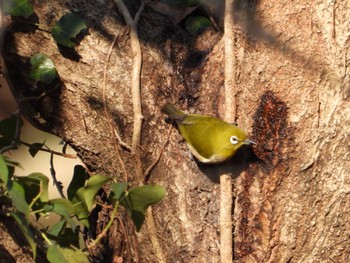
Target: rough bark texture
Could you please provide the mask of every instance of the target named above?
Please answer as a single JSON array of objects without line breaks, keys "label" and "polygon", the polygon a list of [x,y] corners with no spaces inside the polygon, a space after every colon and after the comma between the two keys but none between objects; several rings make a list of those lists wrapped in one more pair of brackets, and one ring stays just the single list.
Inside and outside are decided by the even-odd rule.
[{"label": "rough bark texture", "polygon": [[[237,96],[237,120],[240,126],[251,134],[258,144],[253,150],[259,161],[251,161],[249,149],[244,149],[228,164],[216,166],[205,166],[195,162],[177,132],[173,131],[160,161],[151,174],[150,182],[164,185],[168,192],[167,198],[153,209],[159,239],[167,262],[218,262],[220,250],[219,241],[219,197],[218,176],[223,169],[234,175],[234,257],[237,262],[350,262],[350,226],[348,220],[350,184],[349,139],[350,122],[348,61],[350,24],[350,5],[348,1],[262,1],[258,3],[245,1],[247,6],[237,5],[236,61],[237,83],[241,88]],[[31,56],[39,51],[49,55],[58,69],[62,86],[35,106],[47,123],[46,128],[69,142],[92,171],[114,176],[120,173],[114,154],[111,139],[102,105],[102,79],[105,60],[114,35],[119,36],[108,69],[107,94],[108,108],[124,141],[130,143],[132,127],[132,106],[130,96],[130,80],[131,58],[128,32],[120,15],[112,3],[102,4],[98,1],[39,1],[33,6],[40,23],[50,26],[65,12],[73,11],[85,16],[90,31],[75,49],[75,53],[71,50],[59,49],[49,34],[22,24],[10,28],[6,40],[6,59],[15,89],[25,96],[39,92],[23,84],[23,73]],[[220,33],[210,29],[197,37],[191,37],[169,19],[146,8],[140,20],[138,29],[142,43],[143,57],[141,92],[144,121],[142,131],[142,148],[144,169],[154,161],[165,139],[168,127],[160,111],[165,102],[183,103],[181,108],[193,112],[216,115],[223,112],[223,61],[224,51]],[[130,224],[118,220],[98,258],[105,259],[120,256],[127,262],[137,259],[141,262],[158,262],[156,255],[149,238],[148,228],[144,226],[139,234],[126,238],[125,233],[135,233]],[[126,151],[122,154],[132,175],[133,169],[132,159]],[[134,14],[137,8],[130,7]]]}]

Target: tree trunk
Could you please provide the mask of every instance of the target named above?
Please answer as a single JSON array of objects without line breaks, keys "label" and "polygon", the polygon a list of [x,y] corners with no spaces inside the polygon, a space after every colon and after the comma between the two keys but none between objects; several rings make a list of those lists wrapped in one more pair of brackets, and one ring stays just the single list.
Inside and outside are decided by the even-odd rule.
[{"label": "tree trunk", "polygon": [[[228,164],[208,166],[195,162],[177,131],[173,129],[167,137],[168,126],[160,109],[167,102],[174,102],[186,111],[223,117],[224,49],[221,32],[210,29],[199,36],[191,37],[178,25],[147,7],[141,16],[138,29],[143,51],[141,86],[142,109],[144,118],[141,142],[144,172],[156,158],[164,142],[169,139],[160,160],[150,175],[149,183],[164,184],[168,193],[165,199],[152,209],[160,248],[149,237],[155,234],[148,220],[137,235],[125,216],[116,221],[105,242],[99,258],[123,257],[125,261],[158,262],[163,258],[165,262],[219,262],[220,249],[219,216],[219,174],[224,170],[234,177],[233,241],[234,245],[234,257],[237,262],[350,262],[350,226],[348,219],[350,186],[349,171],[349,136],[350,124],[348,56],[349,49],[350,13],[350,1],[273,1],[261,0],[258,4],[253,1],[236,1],[235,19],[237,27],[235,44],[236,58],[236,83],[240,91],[236,94],[237,122],[257,143],[253,150],[243,149]],[[87,20],[89,32],[74,50],[60,49],[48,33],[18,23],[10,28],[6,38],[5,57],[16,96],[34,96],[41,88],[34,89],[23,81],[30,56],[39,52],[47,54],[54,62],[60,76],[60,88],[41,100],[31,104],[45,121],[31,117],[32,122],[61,137],[72,145],[91,171],[117,177],[123,175],[115,154],[106,116],[103,110],[102,79],[109,48],[116,35],[117,39],[108,67],[106,99],[115,127],[124,142],[131,144],[133,118],[130,86],[132,61],[128,30],[114,3],[97,1],[36,1],[34,9],[40,23],[51,27],[64,12],[77,12]],[[137,184],[139,180],[134,174],[135,161],[127,150],[123,150],[122,155],[128,171],[130,184]],[[128,6],[134,16],[138,6]]]}]

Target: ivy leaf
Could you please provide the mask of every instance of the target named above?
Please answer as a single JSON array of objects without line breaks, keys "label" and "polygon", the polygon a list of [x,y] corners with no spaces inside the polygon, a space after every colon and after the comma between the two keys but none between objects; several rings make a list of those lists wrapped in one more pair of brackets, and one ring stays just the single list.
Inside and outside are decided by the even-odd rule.
[{"label": "ivy leaf", "polygon": [[146,185],[134,188],[131,190],[121,199],[120,204],[124,206],[128,211],[134,223],[138,232],[140,230],[145,218],[145,213],[147,208],[151,205],[155,204],[159,202],[163,199],[166,194],[166,191],[164,187],[159,185]]},{"label": "ivy leaf", "polygon": [[48,232],[49,235],[55,237],[57,237],[66,226],[67,222],[64,220],[60,220],[60,221],[53,226],[52,226]]},{"label": "ivy leaf", "polygon": [[63,15],[59,20],[52,30],[51,33],[53,37],[57,43],[70,48],[74,47],[76,45],[75,43],[71,41],[71,39],[76,37],[80,32],[82,30],[87,28],[87,26],[85,20],[80,17],[79,15],[71,13],[66,13],[68,14]]},{"label": "ivy leaf", "polygon": [[190,34],[194,35],[202,31],[202,30],[211,26],[211,22],[207,17],[201,16],[191,16],[186,19],[186,24],[185,22],[186,29]]},{"label": "ivy leaf", "polygon": [[[12,183],[11,177],[12,178],[16,167],[24,169],[23,168],[18,162],[13,161],[8,157],[0,154],[0,158],[5,162],[6,168],[5,170],[3,164],[0,165],[0,180],[4,180],[4,185],[9,189]],[[7,177],[7,182],[6,180]]]},{"label": "ivy leaf", "polygon": [[85,204],[89,212],[91,210],[94,203],[94,198],[97,193],[101,188],[104,185],[109,181],[111,180],[111,178],[106,176],[100,175],[94,175],[88,179],[85,187],[81,188],[77,191],[77,194],[80,200],[82,200]]},{"label": "ivy leaf", "polygon": [[6,186],[8,182],[9,176],[9,171],[6,163],[5,162],[5,161],[2,156],[1,154],[0,156],[0,179],[4,184]]},{"label": "ivy leaf", "polygon": [[8,165],[14,167],[14,166],[19,168],[23,169],[22,165],[18,162],[12,160],[6,156],[2,156],[5,161],[7,164]]},{"label": "ivy leaf", "polygon": [[35,156],[38,152],[38,151],[42,149],[45,143],[45,142],[41,143],[34,143],[30,145],[29,150],[30,155],[34,158]]},{"label": "ivy leaf", "polygon": [[79,200],[78,198],[74,198],[73,201],[75,210],[74,213],[78,219],[80,223],[82,223],[85,227],[89,228],[90,226],[88,218],[89,218],[89,212],[83,201]]},{"label": "ivy leaf", "polygon": [[72,200],[75,208],[75,213],[80,222],[89,228],[88,216],[94,204],[94,198],[96,194],[101,188],[106,183],[112,179],[106,176],[98,175],[94,175],[88,179],[86,185],[83,187],[79,188]]},{"label": "ivy leaf", "polygon": [[47,251],[47,258],[50,263],[89,263],[88,257],[81,250],[66,248],[61,247],[57,245],[50,245]]},{"label": "ivy leaf", "polygon": [[8,194],[12,201],[14,206],[19,212],[23,213],[26,217],[27,218],[29,218],[30,209],[25,197],[25,193],[24,188],[17,182],[12,180],[11,185],[8,189]]},{"label": "ivy leaf", "polygon": [[34,239],[34,236],[29,226],[29,225],[28,221],[24,215],[20,213],[10,212],[10,214],[16,221],[18,225],[28,242],[32,250],[34,260],[36,257],[36,243]]},{"label": "ivy leaf", "polygon": [[21,16],[25,18],[27,18],[33,14],[33,9],[32,5],[27,1],[29,0],[5,0],[4,2],[3,0],[4,6],[4,10],[6,14],[9,14],[13,16]]},{"label": "ivy leaf", "polygon": [[112,192],[110,198],[115,201],[119,201],[123,194],[126,189],[127,185],[127,183],[117,182],[118,183],[113,183],[111,186]]},{"label": "ivy leaf", "polygon": [[40,81],[46,84],[49,84],[58,76],[57,71],[51,59],[45,55],[41,53],[39,53],[33,56],[32,55],[30,62],[32,66],[32,68],[29,74],[29,77],[33,79],[33,80]]},{"label": "ivy leaf", "polygon": [[45,212],[52,212],[56,213],[60,215],[64,218],[64,220],[68,222],[74,230],[77,226],[77,223],[70,217],[74,212],[74,207],[72,203],[68,200],[67,199],[57,198],[59,199],[54,199],[49,201],[43,208]]},{"label": "ivy leaf", "polygon": [[[15,177],[15,181],[19,183],[23,188],[25,192],[26,199],[28,203],[31,203],[33,199],[40,195],[39,199],[38,199],[41,203],[45,203],[49,201],[48,192],[48,184],[49,180],[46,176],[41,173],[33,173],[26,176],[17,176]],[[36,209],[37,209],[42,206],[37,201],[36,205],[37,205]]]},{"label": "ivy leaf", "polygon": [[72,180],[67,189],[67,193],[68,199],[72,201],[78,189],[84,186],[86,181],[88,177],[88,175],[85,169],[82,165],[76,165],[74,168],[74,172]]}]

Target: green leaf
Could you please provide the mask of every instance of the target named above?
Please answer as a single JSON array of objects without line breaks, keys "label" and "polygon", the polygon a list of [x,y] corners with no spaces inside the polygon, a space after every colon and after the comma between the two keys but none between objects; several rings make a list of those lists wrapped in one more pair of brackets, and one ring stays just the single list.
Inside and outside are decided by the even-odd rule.
[{"label": "green leaf", "polygon": [[60,220],[60,221],[53,226],[52,226],[48,232],[49,235],[52,236],[57,237],[66,226],[67,222],[64,220]]},{"label": "green leaf", "polygon": [[25,197],[25,193],[24,189],[18,182],[14,181],[12,181],[11,185],[8,190],[9,196],[11,199],[15,207],[18,211],[23,213],[28,219],[29,217],[30,209]]},{"label": "green leaf", "polygon": [[[38,199],[41,203],[45,203],[49,201],[48,188],[48,184],[49,180],[46,176],[41,173],[33,173],[26,176],[17,176],[15,177],[15,181],[22,185],[24,189],[27,202],[31,203],[33,199],[40,195],[39,199]],[[40,203],[36,205],[40,206]],[[37,206],[36,209],[38,208]]]},{"label": "green leaf", "polygon": [[186,19],[186,24],[185,22],[186,29],[190,34],[194,35],[198,33],[202,30],[211,26],[211,22],[207,17],[201,16],[191,16]]},{"label": "green leaf", "polygon": [[9,157],[5,156],[3,156],[3,158],[7,164],[9,166],[13,166],[23,169],[22,165],[19,163],[10,159]]},{"label": "green leaf", "polygon": [[68,14],[63,15],[59,20],[52,30],[51,34],[57,43],[71,48],[75,46],[76,45],[75,43],[71,41],[71,39],[76,37],[80,32],[82,30],[87,28],[87,26],[85,20],[80,17],[79,15],[71,13],[66,13]]},{"label": "green leaf", "polygon": [[159,185],[143,185],[145,186],[136,187],[131,190],[121,199],[120,204],[127,208],[136,227],[137,231],[140,230],[145,218],[145,214],[146,210],[150,205],[155,204],[159,202],[163,199],[166,194],[166,191],[164,187]]},{"label": "green leaf", "polygon": [[34,158],[36,154],[37,154],[39,150],[41,150],[45,143],[45,142],[41,143],[34,143],[30,145],[29,150],[30,155]]},{"label": "green leaf", "polygon": [[72,200],[75,208],[75,213],[80,222],[89,228],[88,217],[94,203],[94,198],[96,194],[101,188],[106,183],[112,179],[106,176],[98,175],[94,175],[87,180],[86,186],[79,188]]},{"label": "green leaf", "polygon": [[74,207],[72,203],[69,200],[61,198],[56,198],[58,199],[54,199],[50,200],[48,204],[49,204],[53,207],[49,210],[56,213],[64,217],[65,218],[70,217],[70,216],[74,211]]},{"label": "green leaf", "polygon": [[49,262],[54,263],[88,263],[89,261],[87,256],[80,250],[75,249],[63,248],[57,245],[50,245],[47,251],[47,258]]},{"label": "green leaf", "polygon": [[94,203],[94,198],[97,193],[102,187],[104,185],[109,181],[111,180],[111,178],[106,176],[100,175],[94,175],[88,179],[87,183],[85,187],[81,188],[77,191],[77,194],[80,200],[82,200],[85,204],[89,212],[91,210]]},{"label": "green leaf", "polygon": [[13,16],[21,16],[25,18],[27,18],[33,14],[33,9],[32,5],[27,1],[29,0],[5,0],[4,3],[4,9],[6,14],[9,14]]},{"label": "green leaf", "polygon": [[29,226],[29,224],[26,218],[23,214],[20,213],[10,212],[10,214],[16,221],[19,227],[23,233],[29,244],[32,250],[34,260],[36,257],[36,243],[34,239],[34,236]]},{"label": "green leaf", "polygon": [[118,183],[114,183],[111,185],[112,191],[112,196],[111,196],[114,201],[119,201],[122,195],[125,191],[127,187],[128,184],[127,183],[117,182]]},{"label": "green leaf", "polygon": [[67,193],[68,199],[72,201],[78,189],[84,186],[86,181],[88,177],[88,173],[87,173],[85,168],[81,165],[76,165],[74,168],[74,172],[73,177],[70,184],[67,189]]},{"label": "green leaf", "polygon": [[88,218],[89,218],[89,212],[86,206],[83,201],[82,201],[77,198],[75,198],[73,199],[75,211],[74,213],[78,219],[80,223],[82,223],[85,227],[89,228],[90,226]]},{"label": "green leaf", "polygon": [[6,187],[8,182],[9,176],[9,171],[7,165],[4,160],[2,155],[0,155],[0,179],[4,184]]},{"label": "green leaf", "polygon": [[32,55],[30,62],[32,66],[32,68],[29,74],[29,77],[33,79],[33,80],[40,81],[46,84],[49,84],[58,76],[57,71],[51,59],[45,55],[41,53],[39,53],[33,56]]},{"label": "green leaf", "polygon": [[59,199],[54,199],[49,201],[44,207],[44,211],[47,212],[53,212],[58,214],[62,216],[71,226],[74,230],[77,226],[77,223],[71,218],[71,214],[75,213],[74,212],[74,207],[72,203],[68,200],[67,199],[57,198]]}]

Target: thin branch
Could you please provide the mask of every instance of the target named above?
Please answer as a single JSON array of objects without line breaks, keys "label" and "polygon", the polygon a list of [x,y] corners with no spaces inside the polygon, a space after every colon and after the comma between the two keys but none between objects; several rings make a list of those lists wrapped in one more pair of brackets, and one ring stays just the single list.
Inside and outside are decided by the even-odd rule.
[{"label": "thin branch", "polygon": [[119,204],[115,204],[114,208],[111,215],[110,219],[106,226],[102,231],[92,243],[87,246],[88,250],[90,250],[94,248],[101,240],[107,233],[110,228],[112,225],[116,216],[119,206]]},{"label": "thin branch", "polygon": [[[225,107],[224,119],[228,122],[235,123],[236,115],[236,100],[235,59],[234,44],[235,40],[233,14],[233,6],[234,0],[226,0],[225,5],[224,43],[225,45],[225,67],[224,72],[225,76],[225,96],[224,109]],[[232,232],[232,202],[233,204],[232,195],[232,179],[230,174],[222,174],[220,177],[220,250],[221,263],[231,263],[233,256],[232,252],[233,248],[232,239],[233,239]]]},{"label": "thin branch", "polygon": [[144,8],[144,1],[142,1],[139,9],[134,20],[131,16],[129,11],[122,0],[115,0],[115,2],[122,14],[126,22],[130,29],[130,38],[132,54],[133,61],[132,62],[132,78],[131,82],[132,88],[132,98],[133,104],[134,122],[132,140],[132,151],[135,155],[140,156],[139,152],[139,148],[141,140],[141,129],[143,117],[142,113],[141,100],[140,84],[142,61],[142,54],[140,42],[138,36],[137,27],[137,23],[142,12]]},{"label": "thin branch", "polygon": [[[48,148],[47,149],[45,148],[40,148],[39,151],[42,151],[46,152],[63,157],[67,158],[76,159],[78,156],[74,154],[68,154],[55,151]],[[19,140],[20,144],[24,145],[30,148],[32,145],[32,144]]]},{"label": "thin branch", "polygon": [[37,101],[45,97],[51,93],[56,90],[61,86],[57,85],[56,86],[49,90],[44,92],[37,96],[33,96],[21,98],[18,102],[19,105],[23,104],[24,102],[31,101]]},{"label": "thin branch", "polygon": [[63,192],[63,190],[62,183],[58,181],[57,182],[56,173],[54,167],[53,160],[53,156],[54,156],[52,152],[50,155],[50,172],[53,179],[53,182],[57,189],[59,193],[62,198],[66,198]]},{"label": "thin branch", "polygon": [[117,130],[118,129],[114,129],[114,134],[120,145],[126,149],[131,152],[131,148],[127,143],[122,140]]},{"label": "thin branch", "polygon": [[109,49],[109,50],[105,64],[103,79],[103,106],[105,114],[107,118],[110,133],[112,140],[112,142],[117,159],[121,167],[124,174],[124,180],[127,181],[128,179],[128,173],[124,162],[121,156],[121,154],[119,148],[117,144],[117,140],[115,130],[112,121],[112,119],[109,114],[107,105],[106,96],[106,89],[107,71],[112,51],[117,39],[117,35],[113,41]]}]

